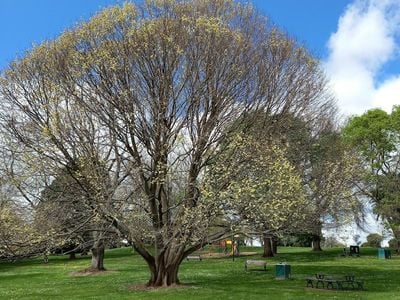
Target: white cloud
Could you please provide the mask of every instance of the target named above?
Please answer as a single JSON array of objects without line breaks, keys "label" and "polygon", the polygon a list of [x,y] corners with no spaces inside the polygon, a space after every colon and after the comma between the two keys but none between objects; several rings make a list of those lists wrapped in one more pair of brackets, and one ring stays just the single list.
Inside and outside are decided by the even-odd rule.
[{"label": "white cloud", "polygon": [[331,35],[328,43],[329,55],[324,65],[327,73],[331,80],[331,85],[337,96],[340,109],[345,114],[360,114],[373,107],[381,107],[389,112],[394,104],[400,104],[400,74],[382,82],[377,82],[377,78],[384,65],[397,55],[400,47],[397,38],[400,31],[400,0],[358,0],[349,5],[339,20],[337,31]]},{"label": "white cloud", "polygon": [[389,112],[395,104],[400,105],[400,76],[396,76],[387,80],[379,86],[379,87],[375,92],[372,99],[372,107],[380,107],[384,109]]}]

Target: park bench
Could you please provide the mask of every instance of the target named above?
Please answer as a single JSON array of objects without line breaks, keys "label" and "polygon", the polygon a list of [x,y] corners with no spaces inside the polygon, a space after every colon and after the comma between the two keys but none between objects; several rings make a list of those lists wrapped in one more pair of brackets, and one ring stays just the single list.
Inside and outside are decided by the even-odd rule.
[{"label": "park bench", "polygon": [[364,289],[362,280],[356,280],[354,275],[337,276],[318,273],[313,277],[306,277],[306,287],[313,287],[318,288],[320,287],[325,288],[338,289],[343,290],[345,287],[349,289],[350,285],[353,289],[357,288],[362,290]]},{"label": "park bench", "polygon": [[247,271],[249,267],[254,266],[258,267],[262,267],[264,271],[265,270],[266,272],[266,261],[260,260],[246,260],[245,265],[245,270]]},{"label": "park bench", "polygon": [[202,259],[200,255],[191,255],[186,257],[187,261],[194,260],[198,261],[202,261]]},{"label": "park bench", "polygon": [[348,257],[359,257],[360,255],[360,251],[359,246],[350,246],[350,248],[349,249],[343,248],[343,254],[342,252],[341,256]]}]

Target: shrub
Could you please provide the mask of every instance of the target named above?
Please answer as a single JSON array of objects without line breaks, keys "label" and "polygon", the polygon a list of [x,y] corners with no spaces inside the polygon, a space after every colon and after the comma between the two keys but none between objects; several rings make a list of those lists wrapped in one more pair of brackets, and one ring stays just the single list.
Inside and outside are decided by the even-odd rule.
[{"label": "shrub", "polygon": [[397,249],[398,247],[399,240],[398,240],[395,238],[394,238],[390,240],[389,243],[389,247],[392,248]]},{"label": "shrub", "polygon": [[337,238],[333,236],[329,236],[325,238],[323,242],[323,247],[326,248],[340,247],[343,248],[347,246],[345,245],[336,239]]},{"label": "shrub", "polygon": [[372,233],[367,236],[367,242],[363,244],[363,246],[376,247],[381,247],[381,242],[383,241],[383,237],[379,234],[375,233]]}]

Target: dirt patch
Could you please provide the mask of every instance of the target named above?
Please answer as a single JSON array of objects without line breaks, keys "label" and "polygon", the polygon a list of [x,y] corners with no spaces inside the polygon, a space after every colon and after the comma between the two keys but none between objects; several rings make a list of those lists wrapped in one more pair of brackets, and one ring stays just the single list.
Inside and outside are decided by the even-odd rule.
[{"label": "dirt patch", "polygon": [[[227,257],[231,257],[231,254],[220,253],[216,253],[210,252],[212,253],[207,253],[201,254],[201,257],[208,258],[212,258]],[[257,255],[257,252],[241,252],[238,256],[234,256],[237,257],[250,256]]]},{"label": "dirt patch", "polygon": [[109,270],[101,271],[83,270],[81,271],[72,272],[71,271],[70,276],[75,277],[93,276],[100,276],[112,274],[119,273],[118,271]]},{"label": "dirt patch", "polygon": [[171,289],[179,289],[192,288],[193,286],[186,284],[176,284],[169,286],[154,287],[145,285],[146,284],[143,284],[139,285],[130,285],[128,286],[128,290],[133,291],[153,291]]},{"label": "dirt patch", "polygon": [[242,256],[250,256],[257,255],[257,252],[241,252],[239,256],[239,257]]},{"label": "dirt patch", "polygon": [[201,254],[201,257],[207,258],[218,257],[227,257],[230,255],[223,253],[203,253],[205,254]]}]

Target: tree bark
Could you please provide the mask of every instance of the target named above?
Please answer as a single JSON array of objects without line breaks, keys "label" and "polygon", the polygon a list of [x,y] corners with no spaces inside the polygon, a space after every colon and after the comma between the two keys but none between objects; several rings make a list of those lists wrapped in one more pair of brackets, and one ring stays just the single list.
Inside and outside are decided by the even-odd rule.
[{"label": "tree bark", "polygon": [[[158,249],[157,253],[159,254],[155,257],[152,256],[142,248],[136,244],[134,244],[134,247],[138,252],[145,260],[149,267],[151,276],[147,284],[148,286],[157,287],[165,287],[175,285],[180,283],[178,276],[179,268],[181,264],[185,257],[202,247],[203,243],[198,244],[193,246],[188,249],[186,249],[184,244],[180,245],[169,245],[165,250]],[[218,240],[222,236],[216,235],[214,240]]]},{"label": "tree bark", "polygon": [[158,287],[175,285],[180,283],[178,276],[179,267],[184,257],[177,259],[175,258],[170,262],[165,254],[162,254],[157,257],[156,263],[149,263],[150,271],[151,275],[147,285],[154,287]]},{"label": "tree bark", "polygon": [[273,239],[271,235],[263,235],[263,249],[264,247],[263,257],[272,257],[274,256],[273,247]]},{"label": "tree bark", "polygon": [[395,248],[396,247],[395,251],[397,255],[400,255],[400,227],[398,226],[394,226],[396,227],[392,227],[392,232],[393,230],[394,237],[396,240],[396,244]]},{"label": "tree bark", "polygon": [[322,251],[321,245],[322,231],[322,224],[321,222],[317,222],[315,225],[313,234],[312,239],[312,251],[318,252]]},{"label": "tree bark", "polygon": [[316,234],[314,236],[313,234],[312,247],[312,251],[316,251],[317,252],[322,251],[321,244],[321,236]]},{"label": "tree bark", "polygon": [[99,271],[103,271],[105,270],[104,265],[104,260],[105,246],[103,242],[101,241],[96,241],[91,250],[92,256],[91,265],[89,269],[86,270],[89,271],[95,271],[95,272]]},{"label": "tree bark", "polygon": [[272,239],[272,243],[273,247],[272,245],[273,254],[276,255],[277,253],[278,239],[275,235]]}]

